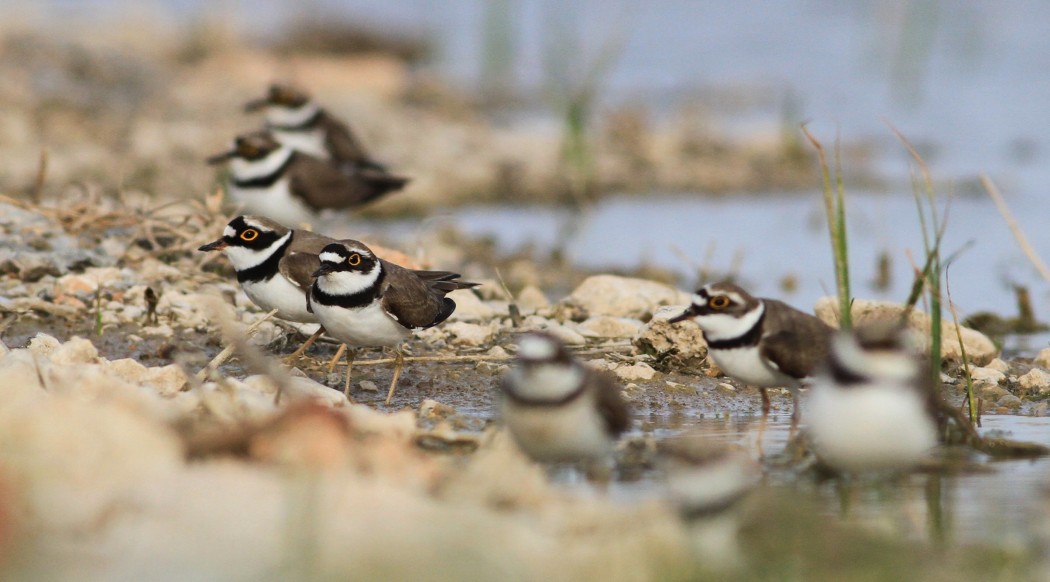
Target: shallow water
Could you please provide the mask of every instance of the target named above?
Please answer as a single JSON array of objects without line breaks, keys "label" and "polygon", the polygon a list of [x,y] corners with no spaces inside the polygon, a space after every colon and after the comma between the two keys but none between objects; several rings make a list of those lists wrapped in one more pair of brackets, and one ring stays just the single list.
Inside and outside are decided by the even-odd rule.
[{"label": "shallow water", "polygon": [[[602,201],[582,217],[549,207],[470,207],[427,219],[423,228],[451,225],[473,236],[493,238],[505,252],[527,247],[538,249],[538,261],[561,243],[570,262],[593,269],[634,269],[650,265],[676,272],[684,289],[696,284],[700,269],[710,270],[716,278],[732,273],[755,294],[780,298],[802,309],[811,309],[817,299],[834,291],[834,274],[821,197],[815,194],[772,193],[763,195],[718,197],[675,195],[615,198]],[[1013,284],[1028,285],[1037,317],[1050,318],[1050,288],[1036,275],[988,198],[962,197],[951,200],[950,220],[943,243],[944,256],[963,250],[950,264],[948,274],[951,296],[962,318],[981,310],[1011,317],[1017,313]],[[909,293],[914,262],[925,255],[914,200],[910,195],[859,193],[848,198],[847,207],[853,296],[903,302]],[[1028,355],[1050,345],[1050,334],[1009,338],[1006,352]],[[347,235],[364,230],[386,235],[415,232],[418,223],[365,224],[343,227]],[[884,252],[890,256],[890,284],[884,288],[874,286],[878,256]],[[1050,230],[1039,228],[1027,233],[1035,249],[1050,249]],[[573,225],[568,237],[559,242],[558,235],[568,225]],[[782,284],[787,278],[793,280],[793,288]]]},{"label": "shallow water", "polygon": [[[934,543],[985,543],[1024,547],[1034,538],[1045,534],[1041,527],[1048,514],[1046,494],[1050,485],[1050,459],[989,462],[979,455],[980,471],[957,474],[911,474],[890,481],[862,479],[848,486],[836,480],[818,484],[808,477],[770,465],[763,486],[815,504],[825,514],[880,530]],[[784,448],[791,434],[789,415],[773,415],[765,424],[757,415],[708,416],[685,422],[680,428],[699,432],[719,441],[743,447],[755,458],[764,458],[771,462]],[[984,416],[981,433],[997,432],[1006,437],[1050,446],[1050,418],[1003,416]],[[652,494],[655,481],[644,481],[624,484],[613,492],[619,499],[630,500]],[[666,436],[679,430],[656,430],[657,436]]]}]

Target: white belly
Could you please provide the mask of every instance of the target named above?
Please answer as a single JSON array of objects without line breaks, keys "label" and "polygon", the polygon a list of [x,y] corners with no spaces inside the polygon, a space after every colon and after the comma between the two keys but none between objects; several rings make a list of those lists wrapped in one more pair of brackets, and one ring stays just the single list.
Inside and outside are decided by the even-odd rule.
[{"label": "white belly", "polygon": [[711,350],[709,354],[720,369],[730,376],[752,386],[759,387],[779,387],[796,388],[799,384],[797,380],[775,369],[761,358],[757,347],[743,347],[734,349],[720,350]]},{"label": "white belly", "polygon": [[261,215],[287,225],[295,225],[312,222],[315,216],[311,208],[302,201],[291,194],[288,178],[281,178],[268,188],[240,188],[230,181],[228,192],[234,203],[248,213]]},{"label": "white belly", "polygon": [[313,323],[319,321],[315,315],[307,311],[306,294],[279,273],[267,281],[250,283],[242,285],[246,294],[256,305],[267,311],[274,309],[278,309],[277,317],[285,320],[304,323]]},{"label": "white belly", "polygon": [[814,384],[810,392],[807,413],[816,451],[819,457],[831,466],[848,471],[870,471],[901,469],[913,466],[937,444],[936,425],[926,413],[923,401],[916,393],[904,387],[888,383],[840,389],[823,380]]},{"label": "white belly", "polygon": [[349,309],[336,306],[327,306],[316,303],[313,304],[314,313],[329,335],[346,343],[357,346],[394,346],[401,343],[411,335],[411,331],[398,323],[382,310],[380,303],[376,302],[359,308]]},{"label": "white belly", "polygon": [[554,407],[535,407],[523,406],[504,398],[502,412],[505,424],[519,446],[525,453],[536,460],[550,462],[600,459],[612,453],[613,441],[606,432],[603,420],[594,408],[592,400],[587,393],[565,405]]},{"label": "white belly", "polygon": [[299,131],[271,130],[275,137],[284,145],[293,149],[327,161],[330,157],[325,145],[325,135],[323,131],[319,129],[309,131]]}]

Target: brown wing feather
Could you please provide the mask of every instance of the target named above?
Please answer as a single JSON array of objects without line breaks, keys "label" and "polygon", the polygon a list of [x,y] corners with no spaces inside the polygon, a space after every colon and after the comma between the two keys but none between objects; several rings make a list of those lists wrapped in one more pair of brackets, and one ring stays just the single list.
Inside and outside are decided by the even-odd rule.
[{"label": "brown wing feather", "polygon": [[293,194],[303,199],[305,203],[316,209],[331,208],[341,208],[353,205],[361,201],[367,193],[356,187],[356,183],[336,167],[327,162],[296,151],[293,165],[289,167],[290,185]]},{"label": "brown wing feather", "polygon": [[398,265],[381,260],[386,275],[380,292],[383,308],[402,325],[408,328],[429,327],[441,322],[451,314],[455,307],[454,301],[445,297],[447,291],[433,287],[433,282],[423,279],[414,272]]},{"label": "brown wing feather", "polygon": [[320,267],[320,262],[317,254],[298,252],[293,251],[285,256],[279,263],[279,272],[301,289],[305,291],[308,290],[313,281],[312,274]]},{"label": "brown wing feather", "polygon": [[594,393],[596,401],[596,407],[611,434],[618,435],[626,431],[630,426],[630,418],[628,405],[623,398],[620,383],[606,373],[589,370],[590,381],[594,384]]},{"label": "brown wing feather", "polygon": [[763,336],[760,351],[761,355],[775,362],[782,372],[795,378],[811,376],[819,365],[827,358],[831,335],[834,330],[816,317],[797,310],[779,301],[766,299],[766,304],[779,304],[779,309],[766,311],[766,328],[786,328],[779,332]]},{"label": "brown wing feather", "polygon": [[369,157],[364,147],[352,132],[347,124],[335,118],[326,112],[322,112],[321,124],[326,128],[326,145],[334,160],[341,162],[370,163]]}]

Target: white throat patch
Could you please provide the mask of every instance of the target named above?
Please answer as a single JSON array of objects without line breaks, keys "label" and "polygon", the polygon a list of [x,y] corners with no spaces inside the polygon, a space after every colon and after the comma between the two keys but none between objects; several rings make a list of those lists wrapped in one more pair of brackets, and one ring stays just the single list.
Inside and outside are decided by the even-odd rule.
[{"label": "white throat patch", "polygon": [[877,351],[866,351],[860,348],[852,337],[847,334],[839,334],[833,340],[833,348],[843,366],[849,370],[866,377],[870,378],[874,381],[887,380],[906,382],[917,377],[916,362],[907,352],[883,350]]},{"label": "white throat patch", "polygon": [[267,106],[265,115],[267,124],[279,127],[297,127],[304,124],[317,114],[319,107],[310,100],[299,107],[294,109],[289,107],[272,105]]},{"label": "white throat patch", "polygon": [[279,170],[289,159],[295,153],[292,149],[282,146],[260,160],[247,160],[239,157],[231,159],[230,164],[231,173],[236,180],[243,181],[269,177]]},{"label": "white throat patch", "polygon": [[317,284],[321,291],[329,295],[346,296],[352,295],[368,289],[374,285],[378,279],[382,269],[378,262],[373,269],[366,273],[355,271],[338,271],[325,274],[317,279]]},{"label": "white throat patch", "polygon": [[519,342],[519,356],[525,359],[541,361],[553,359],[557,353],[557,348],[550,340],[540,337],[526,335],[521,338]]},{"label": "white throat patch", "polygon": [[268,247],[258,250],[238,246],[228,245],[223,251],[237,271],[243,271],[259,265],[271,257],[292,235],[291,230],[282,237],[278,239]]},{"label": "white throat patch", "polygon": [[585,378],[586,370],[579,365],[567,365],[563,363],[536,364],[527,368],[519,366],[512,371],[510,386],[516,395],[527,401],[557,401],[567,397],[578,389]]},{"label": "white throat patch", "polygon": [[758,307],[738,318],[730,315],[718,313],[714,314],[698,315],[693,318],[706,335],[709,340],[719,341],[730,340],[741,337],[750,331],[762,317],[766,308],[765,303],[760,301]]}]

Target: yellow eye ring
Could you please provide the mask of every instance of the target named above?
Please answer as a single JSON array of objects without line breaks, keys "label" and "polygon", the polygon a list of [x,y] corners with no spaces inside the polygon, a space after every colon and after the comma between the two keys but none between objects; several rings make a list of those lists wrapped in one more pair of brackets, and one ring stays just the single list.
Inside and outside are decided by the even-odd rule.
[{"label": "yellow eye ring", "polygon": [[348,264],[352,266],[357,266],[361,264],[362,260],[361,255],[357,253],[352,253],[347,259]]},{"label": "yellow eye ring", "polygon": [[713,297],[709,299],[708,304],[711,308],[716,309],[723,309],[729,306],[730,302],[729,298],[723,295],[719,295]]},{"label": "yellow eye ring", "polygon": [[240,238],[246,242],[250,242],[254,240],[259,236],[259,232],[255,229],[248,229],[240,234]]}]

